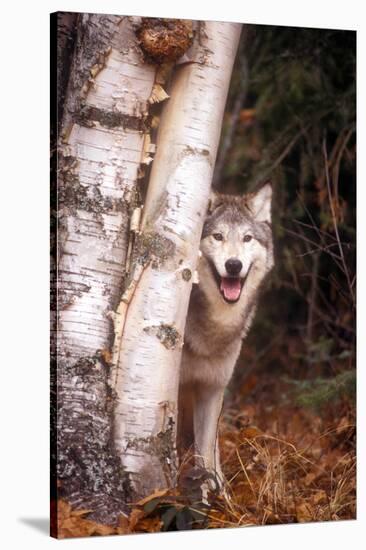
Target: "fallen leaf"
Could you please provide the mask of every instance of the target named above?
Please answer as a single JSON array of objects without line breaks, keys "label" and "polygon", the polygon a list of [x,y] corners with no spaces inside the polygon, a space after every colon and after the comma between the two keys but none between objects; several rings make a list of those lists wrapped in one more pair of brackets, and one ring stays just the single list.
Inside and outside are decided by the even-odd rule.
[{"label": "fallen leaf", "polygon": [[311,500],[314,505],[317,505],[322,503],[326,503],[328,500],[328,499],[326,491],[322,490],[318,490],[312,495]]},{"label": "fallen leaf", "polygon": [[245,428],[244,429],[240,431],[240,438],[243,439],[253,439],[256,437],[263,435],[263,432],[258,428],[254,426],[249,427]]},{"label": "fallen leaf", "polygon": [[164,489],[162,490],[157,490],[153,493],[136,502],[137,505],[142,506],[143,506],[150,501],[154,499],[162,497],[172,493],[168,491],[170,490],[168,489]]},{"label": "fallen leaf", "polygon": [[298,522],[303,523],[307,522],[312,521],[313,517],[311,512],[311,508],[308,503],[304,502],[303,501],[296,509],[296,515]]}]

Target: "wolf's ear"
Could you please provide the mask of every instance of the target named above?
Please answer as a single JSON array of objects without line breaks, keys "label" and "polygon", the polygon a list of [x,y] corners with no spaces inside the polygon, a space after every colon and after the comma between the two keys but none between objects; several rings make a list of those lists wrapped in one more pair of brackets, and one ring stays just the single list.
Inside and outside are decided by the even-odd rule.
[{"label": "wolf's ear", "polygon": [[207,213],[208,215],[212,214],[215,209],[222,203],[222,195],[212,190],[211,191],[209,199]]},{"label": "wolf's ear", "polygon": [[270,182],[267,182],[256,192],[247,198],[247,205],[256,221],[262,222],[266,222],[271,223],[271,213],[272,191],[272,186]]}]

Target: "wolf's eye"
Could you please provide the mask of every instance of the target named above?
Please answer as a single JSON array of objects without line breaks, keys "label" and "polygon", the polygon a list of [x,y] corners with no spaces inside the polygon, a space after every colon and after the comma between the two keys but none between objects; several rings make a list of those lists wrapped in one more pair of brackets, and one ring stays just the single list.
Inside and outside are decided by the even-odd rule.
[{"label": "wolf's eye", "polygon": [[243,242],[248,242],[252,240],[252,236],[250,235],[245,235],[243,240],[245,241]]},{"label": "wolf's eye", "polygon": [[214,239],[218,241],[222,241],[223,239],[223,235],[220,233],[214,233],[213,235]]}]

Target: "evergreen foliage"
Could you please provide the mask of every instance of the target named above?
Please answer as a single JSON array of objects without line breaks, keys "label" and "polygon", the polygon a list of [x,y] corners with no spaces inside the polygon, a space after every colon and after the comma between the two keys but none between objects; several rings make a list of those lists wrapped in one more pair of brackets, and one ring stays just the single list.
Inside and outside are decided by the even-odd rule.
[{"label": "evergreen foliage", "polygon": [[[294,378],[307,379],[341,376],[343,372],[354,368],[355,331],[356,181],[356,33],[351,31],[246,25],[233,77],[222,136],[222,144],[226,141],[225,161],[215,179],[221,191],[239,193],[250,191],[263,181],[271,180],[274,190],[273,227],[275,238],[276,266],[262,300],[251,335],[246,345],[251,351],[268,349],[259,362],[263,369],[278,369]],[[341,361],[337,359],[342,352],[349,359]],[[326,351],[325,346],[332,350],[331,354]]]}]

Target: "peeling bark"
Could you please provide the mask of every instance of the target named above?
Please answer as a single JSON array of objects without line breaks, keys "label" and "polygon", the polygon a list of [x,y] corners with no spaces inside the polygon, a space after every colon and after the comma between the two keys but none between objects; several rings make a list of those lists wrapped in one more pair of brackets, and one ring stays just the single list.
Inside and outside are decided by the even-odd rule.
[{"label": "peeling bark", "polygon": [[58,142],[57,186],[57,204],[52,214],[57,234],[57,273],[52,290],[53,297],[51,353],[52,359],[51,386],[51,422],[52,464],[57,466],[57,477],[51,477],[52,497],[63,496],[72,506],[92,510],[90,518],[107,523],[116,522],[120,513],[124,513],[128,482],[115,449],[112,434],[113,419],[112,410],[114,396],[109,386],[111,349],[113,341],[113,325],[107,313],[115,308],[122,293],[129,236],[129,218],[138,201],[138,175],[146,133],[149,129],[148,115],[149,101],[155,78],[156,67],[145,64],[134,32],[135,18],[86,14],[79,15],[75,47],[67,90],[61,131]]},{"label": "peeling bark", "polygon": [[230,77],[242,25],[210,22],[201,25],[201,32],[192,58],[175,69],[172,85],[168,92],[170,99],[164,105],[158,133],[156,153],[152,168],[140,232],[137,237],[133,264],[139,269],[133,292],[123,296],[119,311],[119,321],[115,342],[118,349],[116,371],[113,378],[117,399],[114,422],[116,446],[135,493],[139,497],[151,493],[154,489],[174,485],[176,477],[176,451],[175,447],[178,385],[184,329],[192,282],[209,194]]}]

